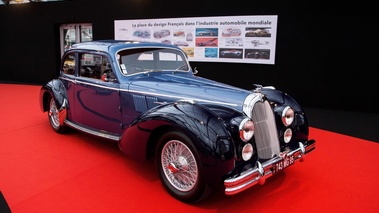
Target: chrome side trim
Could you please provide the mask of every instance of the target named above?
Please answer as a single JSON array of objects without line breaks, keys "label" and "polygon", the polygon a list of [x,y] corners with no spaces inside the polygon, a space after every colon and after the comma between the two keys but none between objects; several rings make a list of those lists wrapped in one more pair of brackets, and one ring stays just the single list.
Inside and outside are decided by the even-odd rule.
[{"label": "chrome side trim", "polygon": [[67,120],[65,120],[65,123],[66,125],[83,132],[96,136],[103,138],[109,139],[115,141],[119,141],[120,139],[120,137],[115,135],[104,132],[100,132],[89,129],[74,123]]},{"label": "chrome side trim", "polygon": [[[121,92],[125,92],[143,95],[157,96],[169,98],[176,98],[180,100],[183,99],[188,99],[188,97],[181,96],[165,95],[159,93],[149,92],[143,92],[135,90],[122,89],[111,87],[101,85],[87,82],[79,80],[75,80],[68,78],[64,77],[60,77],[60,79],[72,82],[76,84],[78,83],[96,87],[113,90]],[[209,103],[220,104],[235,107],[236,107],[239,105],[226,102],[220,102],[212,101],[204,99],[195,99],[192,101],[200,102],[204,102]]]},{"label": "chrome side trim", "polygon": [[[224,181],[225,191],[225,195],[233,195],[243,191],[257,184],[257,183],[264,184],[265,180],[273,175],[272,169],[274,164],[284,159],[282,156],[277,156],[263,163],[257,162],[256,166],[247,170],[243,172],[238,176],[229,178]],[[302,163],[304,156],[315,149],[315,140],[311,140],[307,141],[308,145],[303,145],[305,144],[299,142],[299,148],[298,148],[288,153],[287,152],[287,156],[294,156],[295,163],[298,159]]]},{"label": "chrome side trim", "polygon": [[86,85],[100,88],[112,90],[116,91],[120,91],[120,89],[119,88],[111,87],[103,85],[100,84],[101,80],[96,79],[92,80],[93,79],[90,79],[96,83],[92,83],[85,81],[84,81],[77,79],[73,79],[65,77],[59,77],[60,79],[71,82],[75,84],[77,84],[77,83]]},{"label": "chrome side trim", "polygon": [[117,91],[121,90],[118,88],[112,87],[101,85],[100,82],[92,83],[91,83],[84,81],[79,80],[75,80],[76,85],[77,83],[91,86],[100,88],[112,90]]}]

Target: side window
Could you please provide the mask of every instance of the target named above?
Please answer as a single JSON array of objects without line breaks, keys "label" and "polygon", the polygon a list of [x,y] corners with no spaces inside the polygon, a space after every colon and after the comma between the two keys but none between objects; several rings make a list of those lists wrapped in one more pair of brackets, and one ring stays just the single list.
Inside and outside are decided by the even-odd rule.
[{"label": "side window", "polygon": [[101,70],[102,74],[101,75],[101,80],[105,82],[116,82],[114,73],[110,64],[110,62],[108,58],[107,57],[103,57],[103,61]]},{"label": "side window", "polygon": [[81,77],[85,77],[95,79],[100,79],[104,81],[111,82],[113,82],[115,78],[111,66],[107,57],[103,55],[88,53],[84,53],[80,54],[80,61],[79,70],[80,70],[79,74]]},{"label": "side window", "polygon": [[80,62],[79,71],[80,69],[79,75],[82,77],[86,77],[91,78],[100,79],[101,77],[102,56],[93,54],[83,53],[85,54],[80,54]]},{"label": "side window", "polygon": [[75,63],[76,65],[75,59],[75,55],[76,54],[72,53],[67,55],[66,56],[63,63],[63,73],[71,75],[74,75],[75,73]]}]

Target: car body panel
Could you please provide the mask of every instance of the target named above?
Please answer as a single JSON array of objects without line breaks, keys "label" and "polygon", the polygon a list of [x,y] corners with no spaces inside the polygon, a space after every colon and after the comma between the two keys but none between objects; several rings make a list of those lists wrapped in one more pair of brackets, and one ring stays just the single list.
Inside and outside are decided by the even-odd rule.
[{"label": "car body panel", "polygon": [[[201,168],[206,168],[202,173],[206,182],[211,188],[226,187],[226,194],[235,194],[257,183],[260,177],[264,178],[269,176],[286,154],[296,155],[296,160],[314,150],[314,140],[308,139],[308,124],[306,115],[298,103],[289,95],[274,88],[257,85],[251,90],[244,89],[196,76],[189,64],[186,53],[178,46],[153,42],[105,40],[76,44],[63,55],[59,78],[50,81],[41,87],[40,102],[41,110],[51,116],[55,114],[49,108],[49,100],[54,100],[57,107],[59,123],[89,134],[117,142],[120,149],[129,158],[142,161],[154,157],[161,137],[167,132],[178,131],[187,136],[200,161]],[[244,122],[247,120],[254,123],[256,129],[252,138],[244,141],[241,135],[245,131]],[[293,123],[285,125],[284,111],[289,108],[293,109]],[[250,158],[243,160],[244,146],[250,144],[252,149]],[[238,50],[227,48],[223,54],[235,55]],[[283,138],[288,134],[289,128],[293,131],[289,142],[285,142]],[[264,167],[268,172],[255,177]],[[248,184],[242,183],[240,178],[247,179]],[[177,168],[171,164],[172,172]],[[252,176],[244,177],[248,173]],[[238,55],[242,55],[241,50]]]}]

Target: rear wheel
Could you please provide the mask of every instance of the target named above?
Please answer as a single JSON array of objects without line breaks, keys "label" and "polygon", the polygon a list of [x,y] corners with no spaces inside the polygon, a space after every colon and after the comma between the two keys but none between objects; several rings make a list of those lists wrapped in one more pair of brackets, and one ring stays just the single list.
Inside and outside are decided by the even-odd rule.
[{"label": "rear wheel", "polygon": [[197,202],[204,198],[209,194],[210,190],[204,180],[202,169],[198,155],[190,139],[183,133],[176,131],[172,131],[163,135],[159,142],[155,159],[159,175],[163,185],[170,194],[176,198],[184,202]]},{"label": "rear wheel", "polygon": [[59,133],[63,133],[66,129],[66,127],[62,124],[60,122],[60,116],[62,116],[58,109],[55,101],[54,98],[50,97],[49,99],[49,103],[48,118],[51,126],[55,131]]}]

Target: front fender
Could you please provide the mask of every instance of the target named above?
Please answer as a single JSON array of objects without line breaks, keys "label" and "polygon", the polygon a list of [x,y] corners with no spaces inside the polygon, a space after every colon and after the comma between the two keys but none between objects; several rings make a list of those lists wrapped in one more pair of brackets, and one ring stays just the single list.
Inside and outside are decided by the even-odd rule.
[{"label": "front fender", "polygon": [[225,125],[222,119],[210,109],[201,105],[185,102],[178,102],[157,107],[147,112],[134,121],[125,132],[122,137],[119,144],[120,149],[128,156],[135,159],[142,160],[147,159],[148,147],[154,147],[159,137],[165,130],[174,128],[183,132],[191,139],[199,154],[203,165],[209,178],[218,177],[221,181],[220,177],[232,170],[234,163],[234,144],[232,138]]},{"label": "front fender", "polygon": [[48,100],[49,96],[53,97],[55,100],[58,108],[66,107],[67,101],[67,94],[66,89],[62,81],[58,79],[55,79],[50,81],[46,84],[41,87],[39,101],[40,99],[40,107],[42,111],[43,112],[47,111],[48,107]]},{"label": "front fender", "polygon": [[282,124],[281,120],[281,116],[284,106],[290,106],[295,112],[295,120],[292,126],[294,135],[296,140],[293,140],[293,146],[297,146],[298,142],[304,141],[308,140],[309,132],[309,127],[307,117],[304,111],[298,102],[294,98],[287,94],[281,91],[269,89],[262,89],[262,93],[266,96],[269,101],[273,103],[273,110],[275,114],[277,122],[277,127],[280,129],[285,129],[286,127]]},{"label": "front fender", "polygon": [[303,111],[300,105],[298,104],[294,98],[287,94],[281,91],[272,89],[262,89],[262,92],[267,98],[270,102],[274,102],[274,103],[282,105],[285,104],[291,106],[295,111],[299,112],[303,112]]}]

